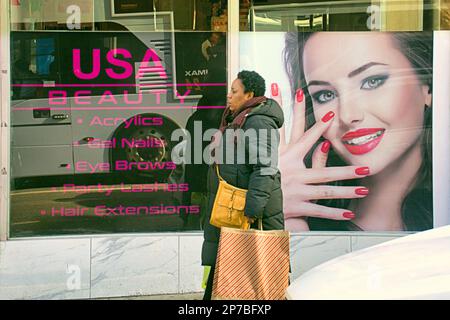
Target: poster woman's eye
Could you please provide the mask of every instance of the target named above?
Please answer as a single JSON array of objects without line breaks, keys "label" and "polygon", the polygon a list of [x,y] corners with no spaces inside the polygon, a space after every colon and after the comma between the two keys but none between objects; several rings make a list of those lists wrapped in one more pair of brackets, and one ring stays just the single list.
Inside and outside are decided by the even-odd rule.
[{"label": "poster woman's eye", "polygon": [[312,96],[315,102],[322,104],[326,103],[336,98],[336,93],[332,91],[328,90],[322,90],[313,94]]},{"label": "poster woman's eye", "polygon": [[381,86],[385,83],[389,76],[387,75],[376,75],[378,76],[374,76],[364,79],[362,82],[361,89],[368,90],[372,90],[377,88]]}]

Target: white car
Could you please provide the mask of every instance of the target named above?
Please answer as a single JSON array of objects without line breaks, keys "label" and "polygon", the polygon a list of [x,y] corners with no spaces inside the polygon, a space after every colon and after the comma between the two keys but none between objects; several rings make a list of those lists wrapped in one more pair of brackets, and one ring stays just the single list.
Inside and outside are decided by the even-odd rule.
[{"label": "white car", "polygon": [[287,290],[287,298],[294,300],[339,299],[337,300],[354,299],[358,300],[367,299],[450,299],[450,226],[446,226],[403,237],[345,255],[329,261],[312,269],[293,281]]}]

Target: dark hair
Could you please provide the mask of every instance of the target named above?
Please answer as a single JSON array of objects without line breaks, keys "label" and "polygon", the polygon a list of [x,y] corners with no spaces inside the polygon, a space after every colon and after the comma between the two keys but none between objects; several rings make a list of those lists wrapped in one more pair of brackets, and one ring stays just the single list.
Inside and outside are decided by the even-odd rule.
[{"label": "dark hair", "polygon": [[[432,111],[431,106],[424,106],[424,120],[421,145],[422,162],[413,187],[403,200],[402,207],[402,216],[405,229],[409,231],[419,231],[433,228],[432,187]],[[432,88],[433,38],[431,32],[392,32],[392,37],[398,48],[410,62],[413,69],[422,83],[428,85],[431,93]],[[311,98],[307,89],[303,68],[303,50],[307,40],[315,33],[300,33],[288,32],[285,38],[284,61],[290,84],[293,98],[296,90],[301,87],[304,92],[306,105],[306,130],[313,126],[315,122]],[[311,230],[317,229],[328,230],[334,229],[341,230],[351,227],[351,223],[344,221],[337,221],[309,218]],[[336,166],[342,166],[347,165],[337,154],[334,150],[330,149],[327,165]],[[328,206],[344,208],[348,207],[350,200],[322,200],[317,203]],[[354,185],[355,180],[334,182],[334,185]],[[307,156],[305,160],[306,165],[310,168],[312,160],[312,150]]]},{"label": "dark hair", "polygon": [[262,96],[263,96],[266,90],[265,81],[257,72],[244,70],[240,72],[239,72],[237,76],[238,79],[240,79],[244,87],[244,93],[253,92],[255,97]]}]

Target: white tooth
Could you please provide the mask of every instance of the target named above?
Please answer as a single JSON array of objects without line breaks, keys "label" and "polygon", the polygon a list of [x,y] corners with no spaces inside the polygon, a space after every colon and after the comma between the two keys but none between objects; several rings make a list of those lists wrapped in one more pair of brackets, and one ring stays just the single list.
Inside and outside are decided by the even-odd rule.
[{"label": "white tooth", "polygon": [[376,132],[376,133],[360,137],[352,139],[346,142],[347,144],[356,145],[364,144],[376,138],[382,134],[382,131],[381,131]]}]

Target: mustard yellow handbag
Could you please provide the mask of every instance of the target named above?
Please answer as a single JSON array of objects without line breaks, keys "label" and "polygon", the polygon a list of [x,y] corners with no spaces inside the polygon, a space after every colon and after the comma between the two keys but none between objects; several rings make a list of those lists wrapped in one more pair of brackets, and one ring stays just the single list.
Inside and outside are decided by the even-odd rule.
[{"label": "mustard yellow handbag", "polygon": [[246,229],[250,227],[248,219],[245,217],[244,212],[247,190],[239,188],[227,183],[220,175],[218,165],[215,165],[217,175],[219,179],[219,184],[213,207],[210,220],[210,224],[219,228],[224,227]]}]

